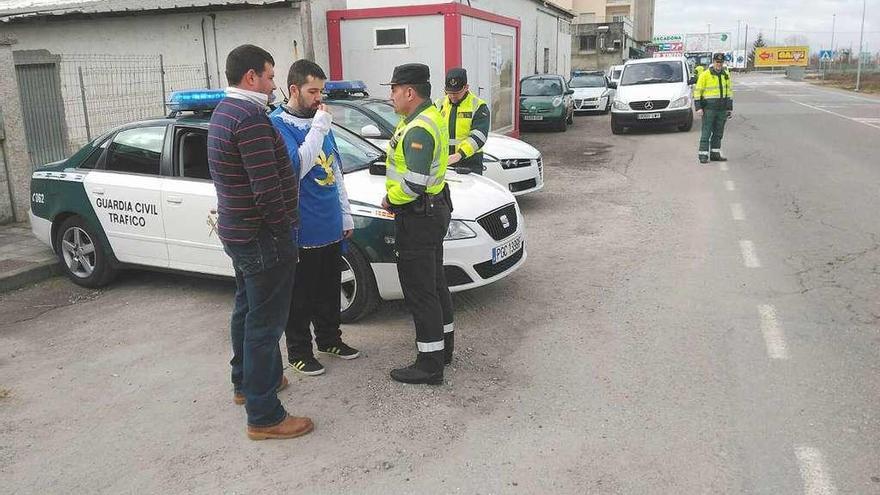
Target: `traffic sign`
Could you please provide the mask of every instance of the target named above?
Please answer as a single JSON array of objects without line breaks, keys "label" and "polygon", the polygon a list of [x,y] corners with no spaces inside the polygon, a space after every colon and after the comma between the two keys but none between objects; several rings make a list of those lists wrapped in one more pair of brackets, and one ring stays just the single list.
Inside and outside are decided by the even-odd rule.
[{"label": "traffic sign", "polygon": [[822,61],[829,61],[833,60],[833,51],[831,50],[820,50],[820,54],[819,59]]}]

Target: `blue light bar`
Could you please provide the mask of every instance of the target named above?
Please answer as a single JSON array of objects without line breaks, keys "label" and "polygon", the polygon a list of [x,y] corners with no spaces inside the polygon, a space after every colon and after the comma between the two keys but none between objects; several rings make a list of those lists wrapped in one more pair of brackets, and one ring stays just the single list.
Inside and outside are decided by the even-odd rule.
[{"label": "blue light bar", "polygon": [[173,92],[170,98],[169,107],[172,112],[187,111],[202,111],[214,109],[217,105],[225,96],[225,90],[218,90],[203,89],[199,90],[191,90],[177,91]]},{"label": "blue light bar", "polygon": [[338,81],[326,81],[324,88],[324,92],[329,93],[337,93],[341,92],[348,93],[366,93],[366,84],[360,80],[340,80]]}]

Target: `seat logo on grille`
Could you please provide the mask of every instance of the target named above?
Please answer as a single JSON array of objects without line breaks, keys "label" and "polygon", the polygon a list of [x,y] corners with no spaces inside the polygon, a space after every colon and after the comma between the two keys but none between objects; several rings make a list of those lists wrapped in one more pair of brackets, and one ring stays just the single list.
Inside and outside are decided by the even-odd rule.
[{"label": "seat logo on grille", "polygon": [[653,102],[649,101],[647,101],[644,106],[644,107],[646,110],[650,110],[654,108],[654,106]]},{"label": "seat logo on grille", "polygon": [[500,216],[500,220],[502,224],[502,225],[505,229],[510,228],[510,222],[506,214],[504,214]]}]

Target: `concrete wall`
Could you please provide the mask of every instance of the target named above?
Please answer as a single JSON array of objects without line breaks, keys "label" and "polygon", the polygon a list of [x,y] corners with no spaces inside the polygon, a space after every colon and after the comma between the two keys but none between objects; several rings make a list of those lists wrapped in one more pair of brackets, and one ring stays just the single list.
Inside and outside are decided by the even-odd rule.
[{"label": "concrete wall", "polygon": [[[384,97],[390,95],[390,88],[379,85],[389,81],[395,66],[410,62],[424,63],[431,68],[432,97],[437,98],[443,94],[445,72],[444,55],[444,20],[441,15],[428,16],[354,20],[341,21],[341,28],[343,76],[348,79],[362,79],[374,96]],[[407,27],[409,47],[403,48],[374,48],[374,30],[378,28],[391,28],[394,27]]]},{"label": "concrete wall", "polygon": [[[598,24],[587,24],[575,25],[571,42],[572,56],[572,69],[591,69],[606,70],[612,65],[620,65],[628,58],[629,50],[633,40],[627,38],[623,23],[601,24],[606,25],[610,28],[604,35],[597,30]],[[580,51],[580,37],[589,35],[604,36],[606,49],[584,51]],[[614,40],[621,40],[620,50],[611,50]],[[597,49],[599,44],[597,37]]]},{"label": "concrete wall", "polygon": [[634,32],[634,37],[636,41],[643,43],[651,42],[654,32],[655,0],[634,0],[633,12]]},{"label": "concrete wall", "polygon": [[0,160],[2,164],[0,186],[0,224],[12,221],[23,222],[28,220],[28,213],[30,206],[30,179],[32,172],[28,152],[12,50],[17,47],[14,38],[0,35],[0,102],[2,114],[2,128],[0,128]]}]

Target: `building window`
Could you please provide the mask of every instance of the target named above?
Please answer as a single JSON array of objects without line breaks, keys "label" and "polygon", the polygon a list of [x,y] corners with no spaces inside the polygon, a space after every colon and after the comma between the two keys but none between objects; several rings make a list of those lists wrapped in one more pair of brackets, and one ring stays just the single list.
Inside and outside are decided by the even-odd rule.
[{"label": "building window", "polygon": [[549,73],[550,63],[550,49],[548,48],[544,48],[544,62],[543,71],[544,75]]},{"label": "building window", "polygon": [[395,27],[391,28],[375,28],[375,48],[403,48],[408,47],[408,27]]},{"label": "building window", "polygon": [[580,51],[596,51],[596,35],[586,35],[580,37]]}]

